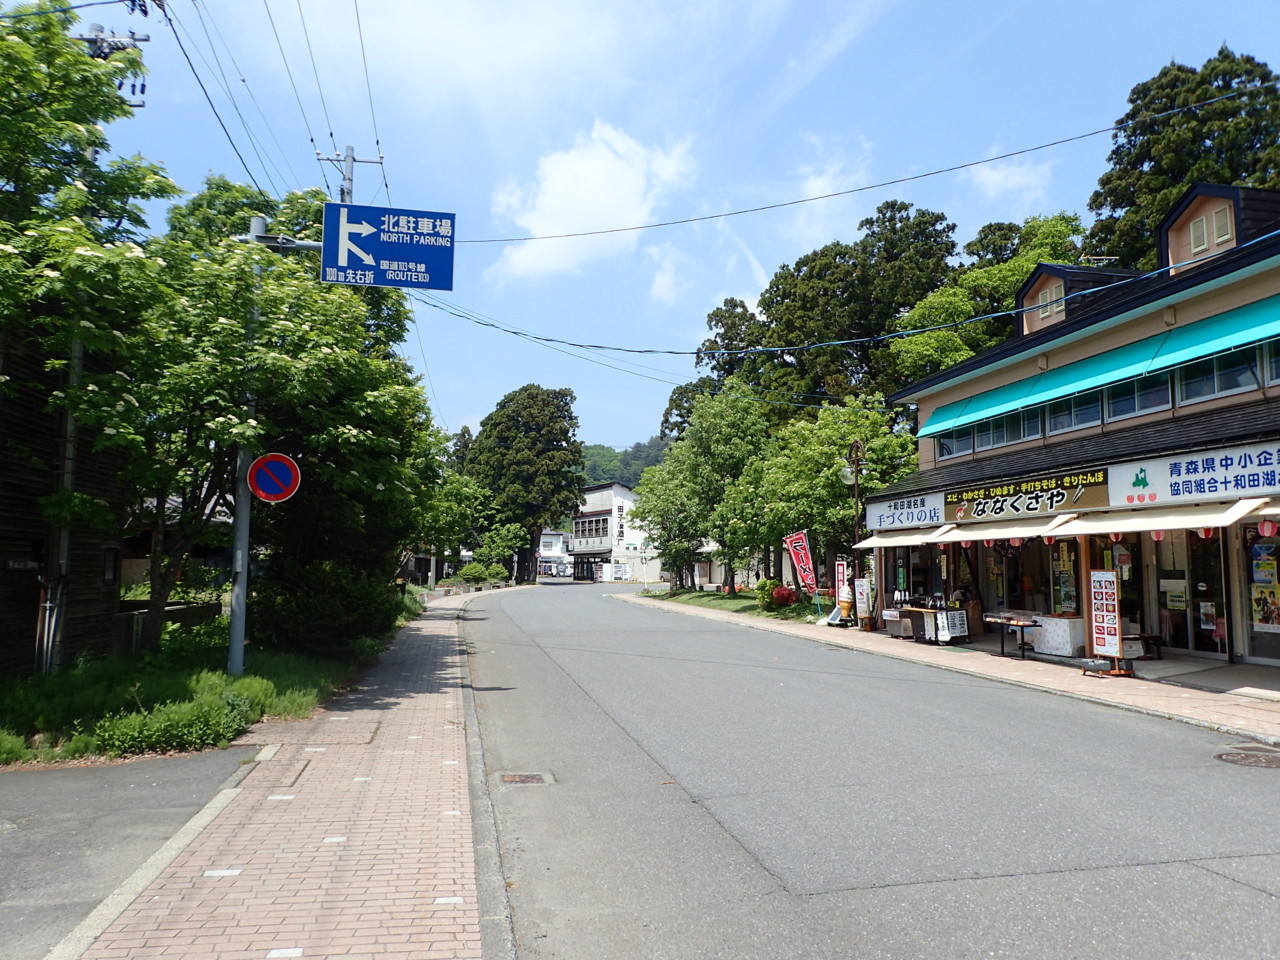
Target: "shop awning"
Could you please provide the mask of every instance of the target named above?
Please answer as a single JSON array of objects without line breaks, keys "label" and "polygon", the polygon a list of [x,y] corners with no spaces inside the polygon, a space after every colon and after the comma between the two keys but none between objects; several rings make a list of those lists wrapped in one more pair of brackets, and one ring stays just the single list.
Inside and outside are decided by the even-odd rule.
[{"label": "shop awning", "polygon": [[1180,507],[1170,507],[1120,511],[1109,511],[1083,515],[1054,531],[1056,536],[1102,535],[1111,533],[1144,532],[1163,530],[1211,528],[1225,527],[1250,514],[1268,502],[1267,498],[1250,498],[1232,502]]},{"label": "shop awning", "polygon": [[1165,370],[1201,358],[1280,336],[1280,297],[1271,297],[1197,322],[1173,328],[1163,333],[939,407],[917,431],[922,438],[1029,407]]},{"label": "shop awning", "polygon": [[939,534],[953,528],[955,524],[945,524],[939,527],[932,527],[896,530],[883,530],[856,544],[855,548],[890,547],[912,546],[931,541]]},{"label": "shop awning", "polygon": [[1063,514],[1049,517],[1013,519],[995,522],[958,525],[934,538],[932,542],[941,543],[1019,538],[1025,539],[1043,535],[1051,532],[1056,535],[1060,527],[1073,519],[1076,514]]}]

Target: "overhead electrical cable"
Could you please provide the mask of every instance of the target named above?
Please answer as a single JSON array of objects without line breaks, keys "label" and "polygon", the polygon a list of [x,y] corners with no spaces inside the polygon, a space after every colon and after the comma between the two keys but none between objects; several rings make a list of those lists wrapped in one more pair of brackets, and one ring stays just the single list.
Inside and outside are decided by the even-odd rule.
[{"label": "overhead electrical cable", "polygon": [[775,210],[872,191],[969,169],[1037,152],[1124,129],[1135,124],[1146,123],[1275,86],[1280,83],[1279,79],[1237,90],[1192,104],[1154,114],[1123,123],[982,159],[953,165],[913,175],[896,178],[868,185],[816,196],[707,215],[622,227],[548,235],[455,240],[459,244],[481,244],[512,243],[597,236],[640,231],[705,222]]},{"label": "overhead electrical cable", "polygon": [[317,163],[320,168],[326,194],[332,199],[333,195],[332,187],[329,182],[324,160],[321,157],[321,152],[316,143],[311,124],[308,118],[294,78],[277,28],[267,0],[263,0],[263,5],[268,17],[278,49],[298,105],[309,140],[314,152]]},{"label": "overhead electrical cable", "polygon": [[165,19],[190,70],[220,126],[227,140],[243,167],[254,187],[264,197],[270,198],[270,195],[263,191],[253,174],[230,133],[187,51],[179,33],[166,8],[160,7]]},{"label": "overhead electrical cable", "polygon": [[[302,181],[293,167],[287,154],[276,135],[275,129],[277,125],[267,118],[247,78],[235,58],[234,54],[221,31],[213,14],[209,8],[206,0],[192,0],[203,25],[211,25],[214,33],[220,43],[238,78],[269,134],[281,161],[288,172],[287,178],[280,167],[272,161],[272,165],[283,180],[301,187]],[[206,36],[209,26],[205,26]],[[199,9],[203,7],[203,15]],[[214,44],[210,41],[211,49]]]},{"label": "overhead electrical cable", "polygon": [[370,111],[370,116],[373,128],[383,187],[386,192],[388,205],[392,204],[390,189],[386,175],[383,149],[381,145],[369,71],[359,6],[359,0],[353,0],[356,21]]},{"label": "overhead electrical cable", "polygon": [[310,39],[305,17],[302,7],[301,0],[296,0],[296,4],[304,38],[310,60],[325,121],[328,128],[328,132],[335,155],[339,153],[327,108],[327,103],[324,96],[317,65]]},{"label": "overhead electrical cable", "polygon": [[[259,149],[260,143],[240,109],[203,16],[196,0],[192,0],[192,5],[199,20],[214,63],[210,64],[191,32],[178,16],[175,10],[170,10],[176,23],[185,31],[197,54],[211,73],[216,74],[215,78],[238,118],[259,165],[263,168],[265,176],[274,195],[281,196],[282,192],[271,176],[270,167],[274,166],[274,161],[266,160]],[[275,172],[283,180],[278,167]]]}]

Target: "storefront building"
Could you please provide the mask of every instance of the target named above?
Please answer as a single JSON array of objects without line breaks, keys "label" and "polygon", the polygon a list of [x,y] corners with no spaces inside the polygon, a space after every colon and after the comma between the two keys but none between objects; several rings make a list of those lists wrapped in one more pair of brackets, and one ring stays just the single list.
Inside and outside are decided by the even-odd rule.
[{"label": "storefront building", "polygon": [[584,490],[583,499],[574,513],[572,536],[567,545],[572,564],[572,575],[575,580],[600,581],[658,580],[661,574],[661,563],[648,550],[644,531],[629,518],[636,499],[635,491],[620,482],[589,486]]},{"label": "storefront building", "polygon": [[1277,574],[1280,510],[1280,192],[1198,184],[1190,188],[1160,227],[1160,269],[1142,277],[1123,271],[1041,264],[1018,293],[1019,330],[1006,342],[891,396],[890,400],[918,404],[920,471],[869,499],[866,520],[872,535],[858,546],[875,551],[878,601],[882,608],[909,602],[968,599],[980,612],[1023,611],[1038,614],[1037,649],[1069,655],[1091,654],[1099,625],[1112,623],[1121,635],[1188,655],[1280,665],[1280,585]]}]

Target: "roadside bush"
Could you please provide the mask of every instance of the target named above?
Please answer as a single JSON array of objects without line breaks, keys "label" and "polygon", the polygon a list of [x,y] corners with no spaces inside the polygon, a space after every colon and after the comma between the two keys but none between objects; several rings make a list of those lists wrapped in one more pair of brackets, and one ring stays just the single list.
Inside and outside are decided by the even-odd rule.
[{"label": "roadside bush", "polygon": [[229,692],[221,696],[207,694],[190,701],[162,704],[148,711],[120,714],[105,718],[96,725],[94,732],[99,748],[109,756],[182,750],[197,750],[212,746],[224,746],[247,726],[249,719],[249,706],[245,698]]},{"label": "roadside bush", "polygon": [[505,567],[499,563],[493,563],[488,566],[486,579],[491,581],[500,582],[504,582],[508,581],[510,577]]},{"label": "roadside bush", "polygon": [[0,730],[0,765],[20,762],[31,757],[34,751],[27,749],[25,739],[6,730]]},{"label": "roadside bush", "polygon": [[788,586],[777,586],[772,592],[772,597],[773,605],[779,607],[788,607],[796,603],[797,597],[796,591],[792,588]]},{"label": "roadside bush", "polygon": [[464,565],[458,573],[459,578],[464,582],[473,584],[478,583],[483,583],[489,579],[488,568],[480,563],[473,562]]},{"label": "roadside bush", "polygon": [[758,606],[762,609],[767,609],[773,605],[773,591],[782,585],[779,581],[770,579],[762,579],[756,583],[755,589]]},{"label": "roadside bush", "polygon": [[252,606],[252,635],[254,643],[317,656],[347,657],[356,653],[358,638],[383,635],[394,628],[402,606],[398,591],[383,577],[366,573],[358,574],[330,562],[319,562],[285,569],[273,569],[271,576],[256,584]]}]

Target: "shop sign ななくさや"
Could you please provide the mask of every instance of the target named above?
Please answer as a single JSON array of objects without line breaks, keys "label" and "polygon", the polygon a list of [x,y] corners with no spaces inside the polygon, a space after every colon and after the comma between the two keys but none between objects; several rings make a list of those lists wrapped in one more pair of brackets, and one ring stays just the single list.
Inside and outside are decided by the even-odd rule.
[{"label": "shop sign \u306a\u306a\u304f\u3055\u3084", "polygon": [[1061,513],[1108,505],[1109,497],[1107,468],[1012,481],[953,491],[946,493],[945,518],[947,522],[987,521],[1054,516]]}]

